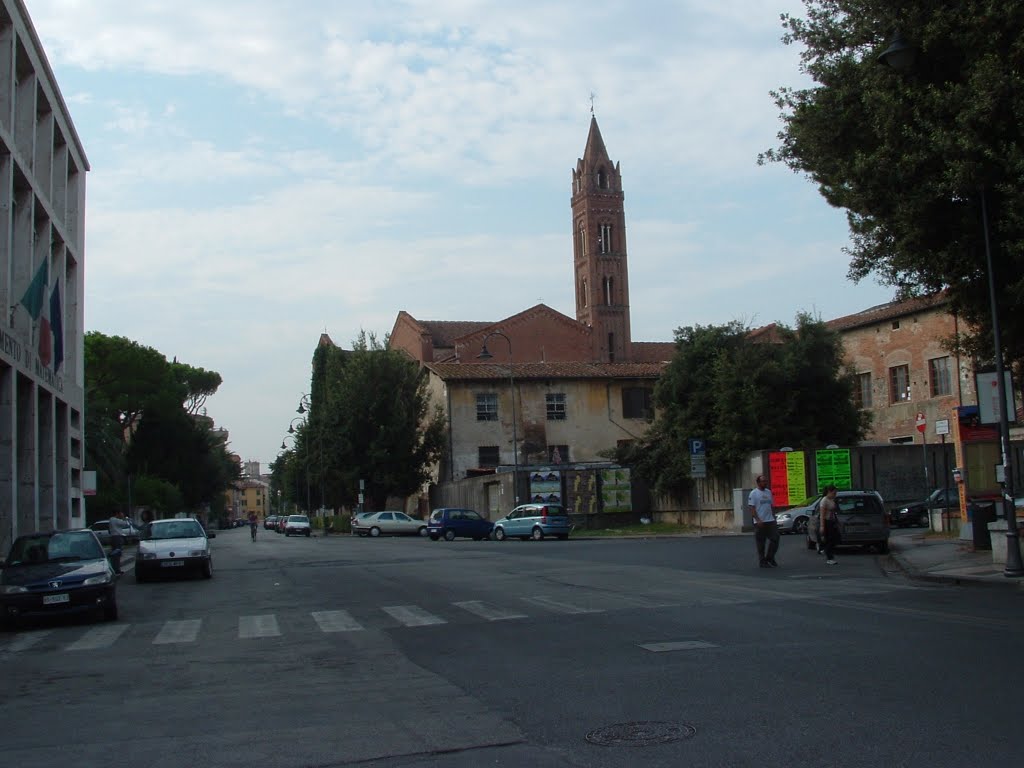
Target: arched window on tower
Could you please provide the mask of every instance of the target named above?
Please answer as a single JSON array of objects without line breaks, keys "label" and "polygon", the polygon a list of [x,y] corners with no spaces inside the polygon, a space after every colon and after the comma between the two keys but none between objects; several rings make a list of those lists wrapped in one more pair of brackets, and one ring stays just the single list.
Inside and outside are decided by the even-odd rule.
[{"label": "arched window on tower", "polygon": [[581,280],[580,289],[580,299],[582,308],[586,308],[589,304],[587,292],[587,282],[585,278]]},{"label": "arched window on tower", "polygon": [[608,181],[607,174],[604,168],[598,170],[597,178],[599,189],[608,189]]},{"label": "arched window on tower", "polygon": [[584,258],[587,255],[586,242],[586,232],[583,224],[581,223],[578,230],[578,243],[579,255]]},{"label": "arched window on tower", "polygon": [[603,280],[604,305],[611,306],[613,303],[613,278],[607,275]]},{"label": "arched window on tower", "polygon": [[610,224],[604,223],[599,225],[599,252],[602,254],[609,254],[612,250],[612,225]]}]

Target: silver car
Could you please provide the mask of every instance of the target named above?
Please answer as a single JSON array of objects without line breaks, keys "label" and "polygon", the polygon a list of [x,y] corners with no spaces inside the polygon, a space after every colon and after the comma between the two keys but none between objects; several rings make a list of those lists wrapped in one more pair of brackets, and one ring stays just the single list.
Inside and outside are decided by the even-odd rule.
[{"label": "silver car", "polygon": [[806,505],[795,507],[776,514],[777,527],[780,533],[787,534],[806,534],[808,522],[812,513],[813,513],[820,498],[820,496]]},{"label": "silver car", "polygon": [[[888,518],[883,506],[882,498],[876,491],[838,491],[836,497],[840,535],[838,546],[872,546],[883,555],[889,551],[890,532]],[[821,498],[815,502],[806,532],[806,545],[808,549],[816,549],[819,545],[819,507]]]},{"label": "silver car", "polygon": [[159,575],[175,575],[188,572],[201,574],[207,580],[213,576],[212,554],[209,539],[216,535],[213,531],[207,532],[196,518],[176,518],[152,521],[144,526],[141,533],[136,556],[135,567],[136,580],[142,582]]}]

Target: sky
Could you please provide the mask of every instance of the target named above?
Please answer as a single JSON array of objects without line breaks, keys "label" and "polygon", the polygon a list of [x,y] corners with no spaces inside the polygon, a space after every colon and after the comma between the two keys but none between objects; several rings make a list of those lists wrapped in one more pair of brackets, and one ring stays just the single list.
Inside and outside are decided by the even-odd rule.
[{"label": "sky", "polygon": [[584,149],[593,107],[610,157],[622,165],[633,341],[671,341],[677,328],[730,322],[794,324],[800,311],[828,320],[891,301],[894,291],[871,280],[850,283],[846,214],[827,205],[812,182],[780,165],[758,166],[757,154],[777,145],[781,123],[770,90],[810,84],[799,70],[799,47],[783,45],[780,13],[804,14],[797,0],[516,0],[302,0],[25,0],[90,163],[86,211],[86,328],[135,340],[181,362],[221,373],[223,385],[206,403],[207,414],[230,435],[229,449],[268,472],[310,381],[312,355],[322,332],[345,348],[363,331],[384,340],[402,309],[419,320],[496,321],[541,303],[574,318],[570,175]]}]

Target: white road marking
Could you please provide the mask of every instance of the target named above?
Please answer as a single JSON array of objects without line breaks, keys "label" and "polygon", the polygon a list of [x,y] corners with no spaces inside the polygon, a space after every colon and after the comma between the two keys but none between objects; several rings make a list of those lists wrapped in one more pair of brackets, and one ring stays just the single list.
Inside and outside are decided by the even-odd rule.
[{"label": "white road marking", "polygon": [[7,652],[14,653],[28,649],[37,644],[54,631],[52,630],[44,630],[28,633],[19,633],[12,642],[3,650]]},{"label": "white road marking", "polygon": [[280,636],[281,634],[275,614],[266,614],[268,615],[244,616],[239,616],[239,639],[249,639],[261,637],[265,637]]},{"label": "white road marking", "polygon": [[526,618],[526,614],[517,613],[504,610],[490,605],[481,601],[465,601],[463,602],[455,602],[454,605],[489,621],[496,621]]},{"label": "white road marking", "polygon": [[543,607],[547,609],[558,613],[571,614],[604,613],[603,609],[589,609],[562,602],[543,596],[523,598],[520,599]]},{"label": "white road marking", "polygon": [[342,632],[363,630],[365,628],[351,616],[347,611],[341,610],[333,611],[315,611],[310,613],[320,628],[322,632]]},{"label": "white road marking", "polygon": [[421,626],[443,624],[448,622],[444,619],[433,615],[416,606],[389,606],[381,608],[388,614],[401,623],[407,626]]},{"label": "white road marking", "polygon": [[678,641],[676,642],[668,642],[641,644],[640,647],[646,650],[657,653],[684,650],[693,650],[720,647],[715,644],[702,641]]},{"label": "white road marking", "polygon": [[198,635],[202,620],[197,619],[195,620],[166,621],[161,630],[153,641],[153,644],[164,644],[185,643],[194,642]]},{"label": "white road marking", "polygon": [[79,640],[67,646],[66,651],[94,650],[109,647],[129,628],[130,624],[110,624],[91,629]]}]

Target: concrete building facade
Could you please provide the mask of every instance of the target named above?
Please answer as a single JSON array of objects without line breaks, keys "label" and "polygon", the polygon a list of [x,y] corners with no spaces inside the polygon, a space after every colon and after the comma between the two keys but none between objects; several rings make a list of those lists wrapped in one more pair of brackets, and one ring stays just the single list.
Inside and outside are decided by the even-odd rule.
[{"label": "concrete building facade", "polygon": [[4,551],[19,533],[85,525],[85,501],[83,494],[84,430],[84,312],[86,155],[23,1],[0,0],[0,299],[4,308],[0,322],[0,551]]}]

